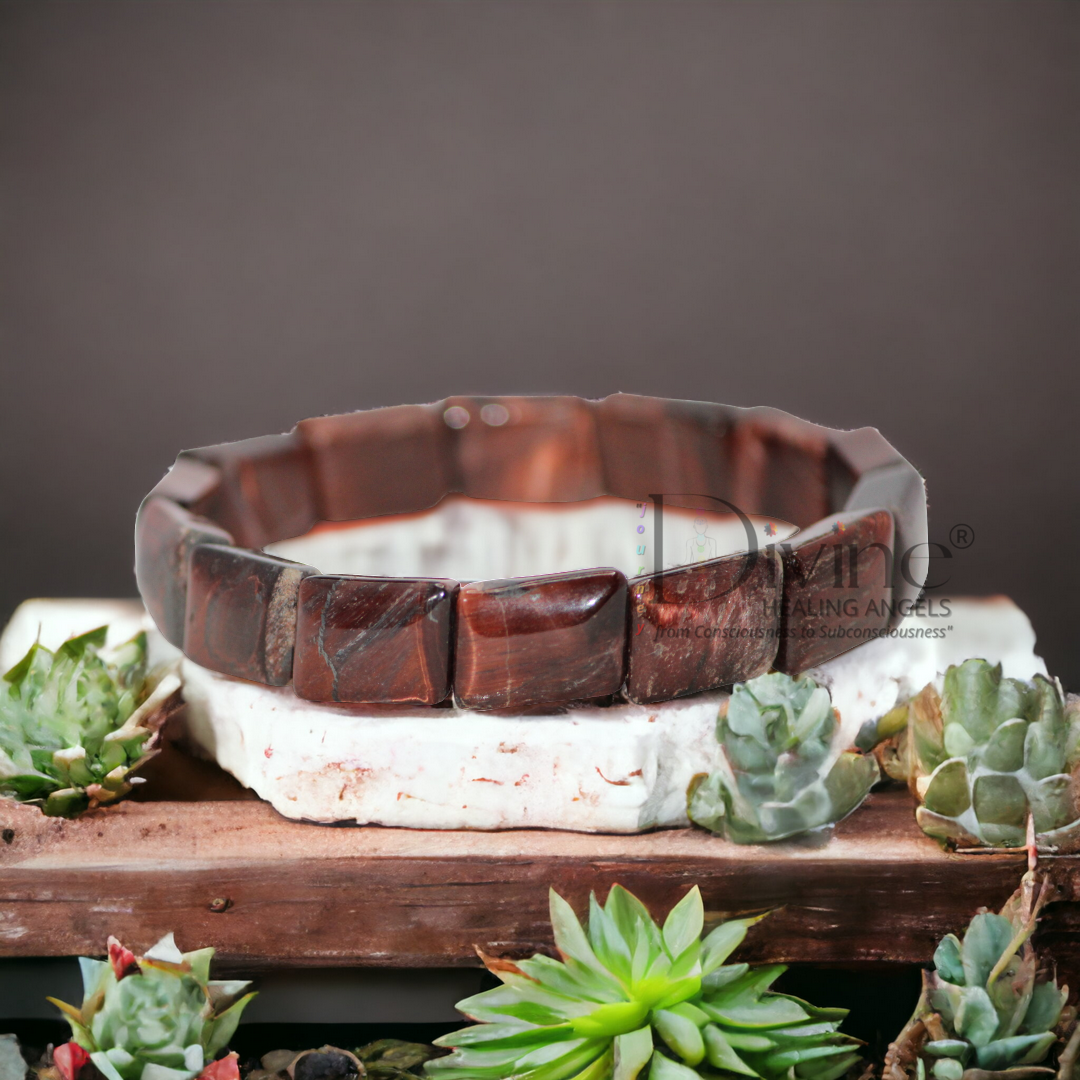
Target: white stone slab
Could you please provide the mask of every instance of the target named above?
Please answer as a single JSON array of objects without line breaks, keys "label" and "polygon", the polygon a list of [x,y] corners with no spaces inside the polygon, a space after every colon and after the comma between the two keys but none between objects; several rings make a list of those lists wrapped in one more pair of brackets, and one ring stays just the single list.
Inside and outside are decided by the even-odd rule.
[{"label": "white stone slab", "polygon": [[[714,768],[719,750],[714,737],[716,712],[725,695],[713,692],[658,705],[578,709],[551,716],[492,716],[454,709],[382,710],[315,705],[298,700],[288,688],[274,690],[216,675],[185,661],[183,670],[192,736],[223,766],[289,817],[416,827],[490,829],[536,827],[621,833],[686,824],[685,793],[691,777]],[[813,674],[831,690],[842,720],[843,746],[850,744],[863,721],[881,716],[900,699],[917,691],[948,665],[973,655],[1004,663],[1007,674],[1027,678],[1046,669],[1034,652],[1035,637],[1027,617],[1010,601],[1003,599],[940,602],[905,620],[895,635],[867,644],[817,669]]]},{"label": "white stone slab", "polygon": [[347,707],[303,702],[288,688],[267,688],[217,675],[185,660],[182,670],[190,736],[226,769],[289,817],[320,821],[354,820],[358,822],[435,829],[558,828],[585,831],[628,832],[685,821],[685,792],[694,772],[707,771],[716,759],[715,720],[722,694],[714,693],[660,705],[578,709],[558,715],[496,716],[456,709]]},{"label": "white stone slab", "polygon": [[[715,692],[657,705],[575,709],[552,715],[487,715],[450,708],[332,706],[301,701],[287,688],[269,688],[215,674],[185,660],[182,666],[190,734],[196,745],[287,817],[323,822],[342,821],[433,829],[557,828],[581,831],[627,833],[655,827],[686,825],[685,792],[693,775],[714,768],[719,751],[714,735],[716,713],[725,695]],[[951,664],[975,655],[1003,664],[1006,674],[1025,679],[1046,669],[1034,652],[1035,636],[1027,617],[1007,598],[926,602],[890,636],[866,644],[818,668],[811,674],[831,690],[847,744],[866,720],[877,718]],[[0,657],[19,657],[38,632],[51,648],[70,635],[111,620],[119,626],[118,641],[138,627],[138,607],[127,602],[49,600],[23,604],[0,640]],[[152,650],[168,650],[156,632],[151,634]]]}]

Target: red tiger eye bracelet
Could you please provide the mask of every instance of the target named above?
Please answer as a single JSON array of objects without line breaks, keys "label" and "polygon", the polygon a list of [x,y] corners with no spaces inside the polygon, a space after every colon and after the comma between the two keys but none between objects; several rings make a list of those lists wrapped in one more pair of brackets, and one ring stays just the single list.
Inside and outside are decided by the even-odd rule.
[{"label": "red tiger eye bracelet", "polygon": [[[143,502],[136,523],[136,577],[144,602],[162,634],[195,662],[214,671],[276,687],[293,682],[297,695],[314,701],[456,703],[474,709],[515,709],[624,696],[633,702],[654,702],[740,682],[772,668],[798,674],[888,629],[925,581],[926,505],[923,478],[874,428],[837,432],[778,411],[615,394],[598,402],[570,397],[461,398],[308,419],[288,433],[186,451]],[[799,528],[789,539],[740,553],[630,577],[611,567],[465,583],[441,578],[335,575],[258,550],[319,524],[423,512],[454,492],[484,500],[564,504],[607,496],[663,506],[707,506],[739,515],[769,515]]]}]

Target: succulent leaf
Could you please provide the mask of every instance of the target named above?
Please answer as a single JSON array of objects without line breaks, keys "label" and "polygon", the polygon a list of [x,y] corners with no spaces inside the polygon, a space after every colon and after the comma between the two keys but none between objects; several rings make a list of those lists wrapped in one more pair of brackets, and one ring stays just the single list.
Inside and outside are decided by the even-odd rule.
[{"label": "succulent leaf", "polygon": [[84,984],[84,1001],[80,1009],[51,999],[67,1017],[75,1043],[87,1051],[98,1070],[111,1080],[193,1080],[225,1045],[234,1033],[242,1011],[254,994],[243,995],[247,982],[218,983],[213,990],[208,978],[211,949],[181,955],[170,935],[138,959],[113,938],[109,942],[110,963],[80,958]]},{"label": "succulent leaf", "polygon": [[1058,683],[1037,674],[1030,683],[1002,677],[1001,667],[976,658],[947,669],[938,686],[930,683],[905,706],[907,726],[898,732],[895,720],[859,732],[862,746],[891,732],[888,743],[878,746],[877,755],[891,776],[906,778],[922,804],[915,815],[922,829],[939,840],[961,846],[1021,847],[1027,843],[1027,821],[1032,818],[1039,849],[1061,852],[1080,851],[1080,797],[1076,766],[1080,760],[1080,707],[1065,701]]},{"label": "succulent leaf", "polygon": [[696,887],[674,907],[660,928],[637,898],[615,885],[602,905],[592,896],[587,927],[582,927],[568,904],[552,893],[551,908],[562,960],[539,956],[515,962],[481,956],[503,985],[460,1002],[457,1008],[480,1023],[437,1040],[454,1052],[425,1064],[429,1074],[439,1080],[637,1080],[699,1080],[718,1071],[771,1080],[834,1080],[857,1060],[856,1041],[838,1031],[846,1010],[821,1010],[770,989],[784,967],[749,968],[747,964],[724,964],[757,918],[732,920],[701,937],[705,911]]},{"label": "succulent leaf", "polygon": [[875,759],[852,750],[840,752],[835,743],[839,723],[827,690],[806,677],[795,679],[780,673],[771,673],[736,685],[717,722],[717,737],[723,748],[724,764],[718,771],[695,778],[688,793],[688,815],[694,823],[737,843],[760,843],[788,838],[835,823],[857,808],[880,775]]},{"label": "succulent leaf", "polygon": [[72,816],[92,805],[116,801],[131,789],[129,774],[151,755],[154,733],[154,709],[180,685],[174,675],[167,675],[155,685],[146,672],[146,638],[144,633],[106,653],[106,626],[65,641],[54,653],[37,643],[0,681],[0,793],[38,805],[49,816]]},{"label": "succulent leaf", "polygon": [[[934,972],[925,974],[923,994],[911,1020],[888,1054],[885,1080],[918,1079],[929,1074],[940,1080],[966,1076],[974,1080],[973,1068],[989,1074],[1006,1073],[1012,1080],[1052,1073],[1028,1068],[1044,1061],[1065,1025],[1074,1019],[1074,1009],[1064,1010],[1069,988],[1059,986],[1030,941],[1047,889],[1039,889],[1032,872],[998,914],[982,912],[973,917],[962,939],[948,934],[940,943],[934,957]],[[934,1036],[922,1042],[929,1030]]]}]

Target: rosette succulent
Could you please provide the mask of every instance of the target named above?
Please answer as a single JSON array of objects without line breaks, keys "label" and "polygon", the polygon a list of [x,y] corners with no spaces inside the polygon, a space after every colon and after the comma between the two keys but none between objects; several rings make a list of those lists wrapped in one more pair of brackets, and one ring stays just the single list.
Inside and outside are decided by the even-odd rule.
[{"label": "rosette succulent", "polygon": [[879,752],[889,774],[907,780],[920,802],[916,818],[924,831],[935,838],[963,846],[1021,847],[1026,844],[1028,817],[1032,819],[1038,847],[1053,850],[1075,850],[1080,843],[1080,814],[1077,783],[1073,775],[1080,760],[1080,712],[1065,703],[1059,684],[1037,674],[1031,683],[1003,677],[1001,666],[973,658],[949,668],[939,682],[930,684],[912,699],[860,733],[859,745],[871,745],[879,735],[894,736]]},{"label": "rosette succulent", "polygon": [[515,963],[480,955],[504,985],[459,1002],[458,1008],[478,1024],[443,1037],[436,1044],[453,1048],[453,1053],[426,1063],[427,1073],[437,1080],[644,1080],[690,1080],[722,1074],[805,1080],[836,1080],[858,1061],[857,1040],[838,1032],[847,1010],[823,1009],[769,989],[785,967],[725,963],[757,918],[726,921],[702,939],[703,905],[696,887],[672,909],[661,929],[641,902],[616,884],[602,907],[592,895],[587,928],[583,928],[568,903],[552,890],[550,897],[552,925],[561,960],[541,955]]},{"label": "rosette succulent", "polygon": [[790,837],[837,822],[858,807],[880,775],[875,759],[852,750],[841,750],[835,745],[839,724],[828,690],[807,677],[796,678],[773,672],[736,685],[717,722],[717,737],[723,749],[721,769],[696,778],[689,791],[688,814],[693,822],[738,843],[758,843]]},{"label": "rosette succulent", "polygon": [[363,1065],[367,1077],[371,1080],[409,1080],[423,1071],[423,1065],[437,1053],[433,1046],[393,1039],[381,1039],[356,1049],[356,1055]]},{"label": "rosette succulent", "polygon": [[70,816],[91,806],[115,801],[131,789],[131,772],[152,755],[152,740],[160,717],[156,710],[180,684],[173,674],[156,682],[147,678],[146,637],[142,633],[108,654],[104,649],[107,627],[102,627],[66,641],[54,653],[37,643],[0,681],[0,793],[40,805],[47,815]]},{"label": "rosette succulent", "polygon": [[80,1008],[49,998],[65,1014],[72,1031],[73,1043],[57,1049],[55,1058],[65,1080],[76,1080],[79,1063],[87,1058],[107,1080],[189,1080],[204,1073],[204,1080],[218,1080],[236,1073],[235,1060],[213,1061],[235,1032],[241,1013],[254,994],[243,994],[249,983],[242,981],[216,981],[209,978],[209,966],[215,950],[208,948],[181,954],[170,933],[139,959],[112,937],[108,941],[108,961],[80,958],[85,997]]},{"label": "rosette succulent", "polygon": [[1031,942],[1041,900],[1035,896],[1036,884],[1031,873],[998,915],[984,911],[973,918],[962,939],[949,933],[940,943],[934,957],[934,971],[924,973],[923,992],[911,1020],[888,1052],[883,1080],[924,1080],[928,1074],[936,1080],[985,1080],[1000,1075],[1003,1080],[1016,1080],[1053,1075],[1053,1069],[1042,1066],[1062,1031],[1073,1019],[1074,1010],[1065,1008],[1069,988],[1058,985],[1052,972],[1040,959]]}]

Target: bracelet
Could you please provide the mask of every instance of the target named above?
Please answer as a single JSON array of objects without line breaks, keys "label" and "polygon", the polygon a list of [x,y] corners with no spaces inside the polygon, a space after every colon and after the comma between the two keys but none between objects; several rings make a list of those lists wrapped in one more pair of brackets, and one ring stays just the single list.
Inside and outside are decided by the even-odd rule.
[{"label": "bracelet", "polygon": [[[799,673],[885,632],[919,596],[926,576],[926,497],[922,476],[873,428],[838,432],[770,408],[745,408],[617,394],[598,401],[569,397],[463,398],[306,419],[290,432],[186,451],[141,504],[136,523],[136,577],[145,605],[164,637],[195,662],[216,672],[273,686],[292,684],[298,697],[326,702],[456,704],[485,711],[603,700],[619,694],[636,703],[655,702],[743,681],[771,669]],[[453,493],[484,499],[566,503],[608,496],[657,507],[707,507],[740,516],[768,515],[799,528],[788,540],[697,563],[630,576],[610,567],[481,582],[331,574],[258,550],[326,523],[421,512]]]}]

